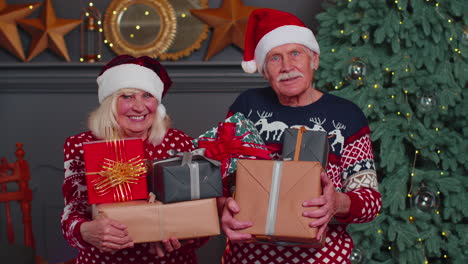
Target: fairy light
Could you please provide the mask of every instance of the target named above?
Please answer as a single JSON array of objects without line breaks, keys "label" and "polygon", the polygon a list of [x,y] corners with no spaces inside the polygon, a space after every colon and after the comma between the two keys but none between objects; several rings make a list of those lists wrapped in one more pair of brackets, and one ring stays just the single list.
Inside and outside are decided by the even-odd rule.
[{"label": "fairy light", "polygon": [[395,72],[391,72],[392,75],[395,75]]},{"label": "fairy light", "polygon": [[380,228],[377,232],[378,234],[382,234],[383,232]]},{"label": "fairy light", "polygon": [[372,104],[368,104],[368,108],[372,108],[373,105]]},{"label": "fairy light", "polygon": [[446,260],[448,257],[445,253],[443,256]]},{"label": "fairy light", "polygon": [[397,115],[401,115],[401,111],[400,113],[398,110]]},{"label": "fairy light", "polygon": [[412,194],[410,193],[408,193],[407,196],[408,198],[412,198]]},{"label": "fairy light", "polygon": [[90,2],[89,5],[91,7],[93,7],[94,3],[93,5],[93,2]]},{"label": "fairy light", "polygon": [[441,150],[437,150],[437,154],[440,154],[441,152]]},{"label": "fairy light", "polygon": [[134,38],[134,34],[130,34],[130,38]]},{"label": "fairy light", "polygon": [[403,23],[403,21],[400,21],[399,24],[402,25]]},{"label": "fairy light", "polygon": [[452,23],[453,22],[452,19],[448,19],[448,23]]},{"label": "fairy light", "polygon": [[407,94],[408,94],[408,90],[404,90],[404,93]]},{"label": "fairy light", "polygon": [[435,131],[438,132],[439,130],[438,126],[437,128],[436,126]]},{"label": "fairy light", "polygon": [[340,31],[341,34],[344,34],[344,30],[342,28]]},{"label": "fairy light", "polygon": [[107,38],[106,40],[105,38],[104,43],[107,44],[108,42]]},{"label": "fairy light", "polygon": [[391,95],[391,98],[394,99],[395,99],[395,95]]},{"label": "fairy light", "polygon": [[141,28],[141,26],[139,25],[137,25],[135,26],[136,30],[140,30]]},{"label": "fairy light", "polygon": [[369,37],[367,35],[363,35],[363,39],[367,39]]},{"label": "fairy light", "polygon": [[450,36],[449,41],[453,41],[453,37],[451,37]]},{"label": "fairy light", "polygon": [[422,238],[418,238],[418,242],[423,242],[423,239]]},{"label": "fairy light", "polygon": [[29,5],[29,7],[28,5],[29,9],[33,9],[34,8],[33,5]]},{"label": "fairy light", "polygon": [[443,170],[441,173],[440,171],[440,175],[444,175],[444,174]]},{"label": "fairy light", "polygon": [[181,16],[182,18],[186,18],[187,16],[187,14],[186,13],[182,13]]},{"label": "fairy light", "polygon": [[113,47],[113,43],[109,43],[109,46],[112,47]]},{"label": "fairy light", "polygon": [[454,51],[457,52],[460,50],[457,48],[455,48]]},{"label": "fairy light", "polygon": [[392,250],[392,247],[390,246],[388,246],[388,250]]},{"label": "fairy light", "polygon": [[84,62],[84,59],[82,58],[80,58],[80,62]]},{"label": "fairy light", "polygon": [[374,84],[374,86],[372,86],[376,89],[380,87],[379,86],[378,84]]},{"label": "fairy light", "polygon": [[117,11],[114,10],[112,13],[114,14],[112,15],[117,15]]},{"label": "fairy light", "polygon": [[390,70],[390,68],[386,67],[385,69],[388,73]]},{"label": "fairy light", "polygon": [[413,173],[412,171],[411,176],[414,177],[415,175],[414,171]]},{"label": "fairy light", "polygon": [[444,110],[446,109],[446,106],[443,106],[441,107],[443,111]]},{"label": "fairy light", "polygon": [[442,236],[446,236],[448,234],[444,231],[442,232],[441,233]]},{"label": "fairy light", "polygon": [[334,53],[335,51],[335,49],[331,49],[331,52]]},{"label": "fairy light", "polygon": [[415,153],[416,155],[419,154],[419,150],[416,150]]},{"label": "fairy light", "polygon": [[438,7],[439,7],[439,3],[436,3],[435,6]]},{"label": "fairy light", "polygon": [[100,60],[102,56],[101,55],[101,54],[98,54],[97,56]]},{"label": "fairy light", "polygon": [[406,113],[406,116],[409,117],[412,115],[410,113]]},{"label": "fairy light", "polygon": [[89,12],[86,12],[85,15],[87,17],[89,17],[90,13],[89,15]]},{"label": "fairy light", "polygon": [[409,218],[409,221],[413,222],[414,221],[414,217],[413,216],[409,216],[408,220]]}]

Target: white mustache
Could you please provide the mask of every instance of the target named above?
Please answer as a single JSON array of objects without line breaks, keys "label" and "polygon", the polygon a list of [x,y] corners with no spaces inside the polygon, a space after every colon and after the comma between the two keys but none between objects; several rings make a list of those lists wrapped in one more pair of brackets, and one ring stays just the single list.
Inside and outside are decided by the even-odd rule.
[{"label": "white mustache", "polygon": [[304,77],[304,76],[301,72],[295,71],[291,71],[293,72],[284,73],[280,74],[277,78],[278,83],[280,81],[289,79],[297,77]]}]

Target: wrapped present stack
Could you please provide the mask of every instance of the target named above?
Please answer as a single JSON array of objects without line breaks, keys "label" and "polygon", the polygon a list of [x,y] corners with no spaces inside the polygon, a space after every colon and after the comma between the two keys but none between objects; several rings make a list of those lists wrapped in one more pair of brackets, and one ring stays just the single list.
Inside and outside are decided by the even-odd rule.
[{"label": "wrapped present stack", "polygon": [[[292,245],[297,246],[318,248],[323,246],[324,234],[319,241],[316,237],[318,229],[309,227],[309,223],[315,220],[301,215],[305,209],[302,205],[303,201],[318,197],[322,194],[320,172],[325,171],[328,152],[328,139],[320,134],[311,134],[303,128],[295,131],[288,131],[289,137],[283,144],[283,152],[286,156],[286,160],[239,160],[237,170],[235,199],[238,203],[241,210],[239,214],[235,215],[236,219],[243,221],[252,221],[255,225],[240,232],[252,234],[257,242],[270,243],[287,246]],[[305,157],[305,161],[299,159]]]},{"label": "wrapped present stack", "polygon": [[[254,124],[241,113],[235,113],[235,114],[219,123],[217,127],[214,127],[202,134],[197,138],[193,140],[195,147],[204,148],[206,156],[221,162],[221,173],[224,187],[230,185],[228,182],[233,179],[231,177],[237,168],[237,163],[239,159],[262,160],[271,160],[271,150],[265,144]],[[225,189],[224,192],[225,195],[230,195],[229,191]]]},{"label": "wrapped present stack", "polygon": [[[174,167],[187,167],[183,170],[170,170],[165,175],[162,171],[156,171],[153,166],[148,167],[153,161],[144,161],[143,143],[141,139],[126,139],[122,140],[89,142],[83,145],[89,201],[93,206],[93,219],[100,217],[108,217],[119,221],[127,226],[129,233],[136,243],[159,241],[170,238],[187,239],[220,234],[218,215],[215,196],[220,196],[222,190],[219,163],[214,161],[206,168],[205,163],[198,157],[194,157],[194,153],[181,153],[181,158]],[[161,197],[163,201],[148,201],[149,195],[148,188],[161,191]],[[166,162],[162,160],[161,164],[170,165],[172,161]]]}]

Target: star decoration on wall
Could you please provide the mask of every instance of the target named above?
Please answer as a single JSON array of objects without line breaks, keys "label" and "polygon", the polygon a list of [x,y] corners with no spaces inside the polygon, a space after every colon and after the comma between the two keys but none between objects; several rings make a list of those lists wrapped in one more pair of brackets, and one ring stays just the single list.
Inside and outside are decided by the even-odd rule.
[{"label": "star decoration on wall", "polygon": [[244,47],[244,37],[249,16],[252,11],[260,7],[247,6],[243,4],[242,0],[224,0],[220,8],[194,9],[190,10],[193,15],[214,29],[211,38],[207,53],[205,57],[205,61],[210,59],[214,55],[221,51],[230,44],[233,44],[241,49]]},{"label": "star decoration on wall", "polygon": [[81,20],[57,18],[50,0],[46,0],[44,8],[41,11],[39,18],[29,19],[22,19],[18,20],[18,24],[25,30],[31,34],[32,38],[32,42],[29,50],[28,62],[46,49],[49,48],[67,61],[70,61],[70,59],[64,38],[64,36],[81,23]]},{"label": "star decoration on wall", "polygon": [[25,57],[23,47],[20,39],[16,22],[18,19],[22,19],[28,16],[39,7],[42,3],[21,4],[11,5],[7,5],[5,0],[0,0],[0,47],[4,48],[11,53],[23,61],[25,61]]}]

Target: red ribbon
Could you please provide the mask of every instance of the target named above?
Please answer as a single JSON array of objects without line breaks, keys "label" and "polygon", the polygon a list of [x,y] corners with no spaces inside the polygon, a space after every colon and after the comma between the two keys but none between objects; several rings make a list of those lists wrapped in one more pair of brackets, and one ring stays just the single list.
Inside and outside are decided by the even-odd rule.
[{"label": "red ribbon", "polygon": [[[230,161],[231,158],[239,158],[242,156],[252,156],[263,159],[271,159],[270,155],[271,151],[269,151],[265,145],[258,144],[241,141],[245,137],[252,132],[248,132],[240,136],[235,136],[236,128],[236,123],[226,123],[220,122],[218,128],[217,138],[213,138],[205,137],[199,138],[198,145],[199,148],[205,148],[205,155],[210,158],[223,162],[223,169],[222,174],[224,178],[226,173],[228,166],[224,166]],[[251,147],[253,146],[259,146],[257,147]]]}]

